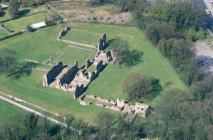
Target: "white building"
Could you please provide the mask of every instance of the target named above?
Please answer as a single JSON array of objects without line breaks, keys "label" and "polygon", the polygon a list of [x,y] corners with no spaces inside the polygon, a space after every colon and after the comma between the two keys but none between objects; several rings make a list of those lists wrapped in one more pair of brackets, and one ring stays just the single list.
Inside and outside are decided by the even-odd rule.
[{"label": "white building", "polygon": [[39,29],[45,27],[46,27],[46,23],[44,22],[40,22],[38,23],[37,23],[30,25],[32,29],[37,30],[35,29]]},{"label": "white building", "polygon": [[9,6],[5,4],[0,4],[0,7],[3,9],[7,9]]}]

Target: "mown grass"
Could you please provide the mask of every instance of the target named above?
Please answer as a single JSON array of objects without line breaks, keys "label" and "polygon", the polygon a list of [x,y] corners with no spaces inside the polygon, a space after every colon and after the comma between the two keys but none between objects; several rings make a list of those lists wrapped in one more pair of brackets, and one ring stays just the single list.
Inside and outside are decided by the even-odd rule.
[{"label": "mown grass", "polygon": [[0,101],[0,128],[3,125],[5,125],[11,122],[11,119],[13,119],[17,116],[23,115],[23,116],[28,113],[26,112],[25,111],[14,106],[6,102],[2,101]]},{"label": "mown grass", "polygon": [[7,48],[15,51],[18,59],[20,61],[25,61],[26,57],[28,59],[32,59],[40,62],[43,63],[47,62],[53,56],[56,60],[56,62],[62,61],[66,64],[74,64],[75,60],[77,60],[81,63],[83,63],[86,59],[87,58],[94,55],[95,51],[88,51],[82,50],[75,48],[70,48],[68,44],[56,40],[58,33],[61,29],[61,27],[59,26],[52,26],[54,27],[50,27],[42,29],[32,33],[25,33],[21,35],[0,42],[0,49],[3,48]]},{"label": "mown grass", "polygon": [[[81,39],[88,43],[95,43],[97,39],[96,38],[101,36],[106,32],[109,40],[113,39],[118,38],[125,40],[129,43],[130,48],[140,50],[144,52],[144,62],[140,64],[130,68],[123,67],[121,68],[116,65],[110,65],[106,67],[106,68],[100,75],[90,86],[87,91],[87,93],[107,98],[115,99],[118,98],[126,98],[126,95],[122,91],[122,81],[129,73],[134,72],[138,72],[144,75],[153,76],[160,79],[162,84],[164,88],[163,92],[160,94],[167,94],[169,90],[174,88],[186,90],[187,88],[184,83],[179,77],[177,73],[170,64],[168,60],[160,54],[157,48],[154,47],[145,37],[143,33],[138,29],[134,27],[124,27],[112,25],[91,24],[83,23],[77,23],[73,25],[72,31],[76,33],[68,37],[72,40],[79,40]],[[150,102],[151,105],[157,105],[157,102],[164,97],[160,96]],[[94,38],[88,37],[86,36],[94,36]],[[94,35],[90,34],[94,33]]]},{"label": "mown grass", "polygon": [[[123,67],[121,68],[117,65],[108,65],[104,71],[100,75],[88,88],[87,93],[111,99],[122,98],[126,98],[126,95],[122,91],[122,81],[130,72],[138,72],[144,75],[153,76],[160,79],[165,90],[160,94],[166,95],[170,89],[177,88],[182,89],[186,89],[185,85],[179,77],[166,58],[161,55],[157,48],[151,45],[144,36],[143,32],[134,27],[124,27],[120,26],[82,23],[73,23],[70,33],[66,37],[66,39],[88,44],[95,45],[98,39],[106,32],[109,39],[120,38],[127,41],[132,49],[135,48],[144,52],[144,62],[133,67],[129,68]],[[10,80],[2,76],[0,78],[0,90],[4,91],[32,103],[43,107],[51,111],[63,114],[69,114],[91,123],[99,112],[106,111],[110,111],[93,105],[87,107],[81,106],[77,100],[74,100],[70,93],[63,92],[56,89],[50,89],[42,86],[42,78],[43,72],[33,71],[32,75],[28,77],[23,77],[19,80]],[[80,50],[75,48],[70,48],[68,44],[56,40],[58,33],[61,29],[61,25],[42,29],[32,33],[26,33],[0,42],[0,49],[7,48],[15,51],[17,54],[18,61],[23,62],[26,58],[36,60],[42,63],[44,63],[52,57],[55,57],[57,62],[63,60],[65,64],[73,64],[76,59],[83,63],[87,57],[93,57],[96,51],[92,52],[84,50]],[[162,99],[163,95],[160,95],[149,104],[153,105],[157,105],[158,101]]]},{"label": "mown grass", "polygon": [[25,30],[27,25],[30,25],[35,23],[42,22],[45,20],[45,16],[47,15],[44,11],[43,13],[39,13],[31,16],[28,16],[24,17],[9,21],[4,23],[5,26],[11,30],[16,31],[20,31]]},{"label": "mown grass", "polygon": [[8,35],[4,32],[5,31],[0,30],[0,38],[2,38]]},{"label": "mown grass", "polygon": [[32,75],[29,77],[25,77],[17,81],[15,80],[10,80],[6,78],[1,76],[0,79],[0,90],[20,98],[49,110],[50,111],[64,115],[72,115],[79,119],[82,119],[87,122],[92,123],[93,123],[94,119],[99,112],[106,111],[110,111],[103,108],[99,107],[93,105],[85,107],[80,105],[78,100],[74,100],[72,94],[68,92],[63,92],[56,89],[52,89],[44,87],[43,87],[41,82],[43,73],[38,71],[34,71]]}]

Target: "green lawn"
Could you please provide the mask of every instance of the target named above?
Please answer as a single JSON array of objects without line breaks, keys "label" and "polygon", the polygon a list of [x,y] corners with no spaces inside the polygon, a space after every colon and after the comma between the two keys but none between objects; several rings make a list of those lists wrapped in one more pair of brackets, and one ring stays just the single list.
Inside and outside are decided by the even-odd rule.
[{"label": "green lawn", "polygon": [[[131,72],[138,72],[145,75],[154,76],[160,79],[162,84],[164,87],[162,94],[166,95],[168,90],[174,88],[186,89],[185,85],[167,60],[160,53],[157,48],[153,47],[146,39],[141,31],[134,27],[126,27],[110,25],[79,23],[73,23],[73,24],[69,33],[65,38],[69,40],[95,45],[98,39],[106,32],[109,39],[120,38],[129,42],[131,48],[135,48],[144,52],[144,62],[136,66],[129,68],[121,68],[116,65],[108,65],[104,71],[100,75],[88,88],[87,93],[113,99],[120,98],[126,98],[125,94],[122,93],[121,86],[123,79]],[[92,122],[98,112],[104,111],[110,111],[96,106],[87,106],[89,107],[80,106],[77,100],[73,100],[73,96],[68,93],[53,89],[46,88],[42,86],[42,76],[44,73],[34,70],[32,75],[28,77],[24,77],[17,81],[8,79],[4,77],[0,77],[0,90],[7,92],[13,95],[43,107],[51,111],[64,114],[71,114],[88,122]],[[73,64],[75,60],[79,60],[82,65],[86,58],[94,56],[97,51],[89,51],[69,47],[69,44],[56,40],[59,32],[63,26],[59,25],[57,26],[45,28],[32,33],[26,33],[0,42],[0,48],[7,48],[16,51],[18,60],[23,62],[26,58],[36,60],[42,63],[47,62],[51,57],[55,57],[57,62],[63,60],[65,64]],[[157,105],[158,100],[161,100],[164,96],[160,95],[149,104],[153,105]],[[23,20],[19,19],[21,24]]]},{"label": "green lawn", "polygon": [[[28,7],[26,8],[20,8],[19,11],[21,11],[21,12],[29,10],[29,13],[24,14],[26,15],[30,15],[35,14],[39,12],[46,11],[46,7],[47,6],[43,5],[35,8]],[[10,19],[11,17],[8,11],[9,10],[4,10],[5,14],[2,16],[0,16],[0,21],[2,21]]]},{"label": "green lawn", "polygon": [[42,22],[45,20],[45,16],[48,15],[44,12],[42,13],[36,14],[32,16],[28,16],[24,17],[9,21],[4,23],[5,26],[11,30],[16,31],[18,31],[25,30],[27,25],[30,25],[35,23]]},{"label": "green lawn", "polygon": [[24,115],[23,116],[27,113],[25,111],[14,106],[6,102],[0,100],[0,128],[2,124],[3,125],[4,125],[11,122],[11,119],[14,119],[16,117],[22,115],[20,116]]},{"label": "green lawn", "polygon": [[77,118],[82,119],[90,123],[94,122],[93,118],[94,119],[98,112],[105,111],[110,111],[103,108],[95,106],[94,105],[85,107],[86,106],[81,106],[78,101],[79,100],[74,100],[72,95],[68,92],[63,92],[56,89],[52,89],[48,88],[42,86],[42,77],[43,73],[36,71],[34,71],[32,75],[30,77],[26,77],[19,80],[20,81],[6,79],[6,78],[1,76],[0,79],[0,87],[1,91],[3,91],[32,103],[44,107],[44,108],[57,113],[65,115],[73,115]]},{"label": "green lawn", "polygon": [[96,52],[95,50],[93,51],[82,50],[75,48],[70,48],[68,44],[56,40],[58,33],[61,29],[61,27],[59,26],[52,26],[54,27],[50,27],[42,29],[32,33],[25,33],[21,35],[0,42],[0,48],[8,48],[12,50],[16,51],[17,57],[20,61],[24,61],[27,57],[27,59],[31,59],[44,63],[46,62],[52,57],[56,58],[57,62],[62,61],[67,64],[74,64],[75,60],[78,60],[81,64],[85,62],[86,58],[93,56]]},{"label": "green lawn", "polygon": [[[100,107],[94,106],[84,107],[79,104],[78,100],[74,100],[72,95],[66,92],[63,92],[56,89],[52,89],[46,88],[42,86],[42,76],[44,73],[36,71],[29,77],[25,77],[17,81],[10,80],[4,77],[0,77],[0,90],[6,92],[30,102],[41,106],[51,111],[63,114],[68,114],[73,115],[88,122],[93,122],[93,120],[99,111],[100,112],[104,110],[109,111]],[[23,62],[26,58],[36,60],[42,63],[46,61],[53,56],[57,56],[57,62],[62,61],[66,64],[74,64],[75,60],[77,60],[82,64],[86,59],[95,55],[96,51],[91,51],[83,50],[75,48],[70,48],[68,44],[61,42],[56,40],[58,33],[61,28],[60,26],[52,26],[54,27],[45,28],[32,33],[25,33],[19,36],[14,37],[0,42],[0,48],[7,48],[15,51],[17,55],[18,61]]]},{"label": "green lawn", "polygon": [[[125,27],[109,25],[93,24],[78,23],[74,24],[72,29],[71,34],[68,34],[67,39],[78,41],[82,40],[86,43],[92,44],[96,43],[98,38],[106,32],[109,40],[111,39],[118,38],[125,40],[129,43],[131,48],[135,48],[144,52],[144,62],[140,64],[130,68],[121,68],[116,65],[110,65],[106,67],[106,68],[94,82],[89,86],[87,93],[99,96],[113,99],[120,98],[125,98],[126,96],[122,91],[121,86],[123,79],[131,72],[138,72],[142,74],[156,77],[160,79],[161,83],[164,87],[162,94],[167,94],[168,90],[173,88],[186,89],[185,85],[176,72],[172,67],[166,58],[163,57],[158,50],[158,49],[153,46],[146,39],[143,33],[138,29],[134,27]],[[160,98],[161,100],[161,95],[154,100],[149,104],[155,105]]]},{"label": "green lawn", "polygon": [[0,38],[2,38],[8,35],[4,32],[5,31],[0,30]]}]

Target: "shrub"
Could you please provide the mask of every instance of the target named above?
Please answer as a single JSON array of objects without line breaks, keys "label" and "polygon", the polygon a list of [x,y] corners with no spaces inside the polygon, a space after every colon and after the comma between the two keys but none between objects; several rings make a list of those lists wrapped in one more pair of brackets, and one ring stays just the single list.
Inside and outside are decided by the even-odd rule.
[{"label": "shrub", "polygon": [[137,73],[130,73],[124,80],[122,85],[122,89],[124,93],[127,93],[129,101],[144,101],[153,99],[156,96],[162,91],[162,88],[160,84],[160,80],[153,77],[143,76],[141,74]]},{"label": "shrub", "polygon": [[29,25],[27,25],[26,28],[28,32],[33,32],[35,30]]},{"label": "shrub", "polygon": [[156,45],[161,39],[165,39],[167,40],[174,37],[175,35],[175,28],[173,26],[166,23],[163,23],[155,22],[151,24],[146,27],[145,32],[145,33],[147,37],[152,43]]},{"label": "shrub", "polygon": [[115,39],[113,40],[108,43],[109,47],[110,48],[111,48],[116,55],[117,59],[117,63],[120,65],[129,66],[127,67],[137,65],[139,63],[143,61],[143,52],[141,51],[139,51],[135,49],[131,50],[130,51],[128,42],[124,41],[120,39]]}]

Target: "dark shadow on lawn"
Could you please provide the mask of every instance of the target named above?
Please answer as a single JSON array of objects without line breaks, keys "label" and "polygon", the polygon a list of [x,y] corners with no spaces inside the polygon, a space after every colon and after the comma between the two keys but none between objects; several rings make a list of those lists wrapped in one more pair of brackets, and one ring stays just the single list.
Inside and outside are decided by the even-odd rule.
[{"label": "dark shadow on lawn", "polygon": [[28,15],[30,11],[30,9],[24,9],[23,11],[22,9],[19,13],[20,17],[22,17]]}]

